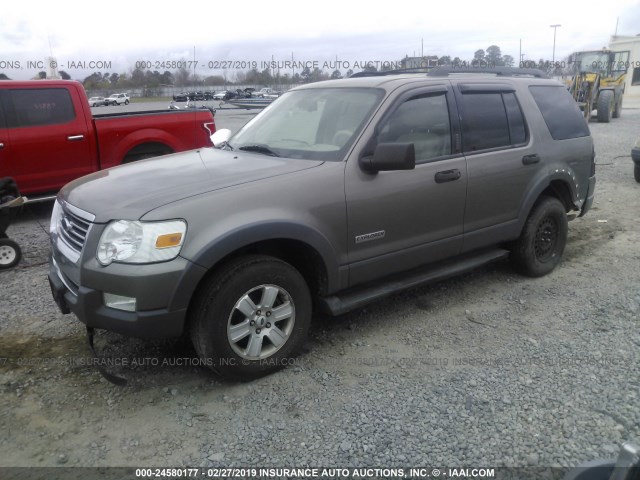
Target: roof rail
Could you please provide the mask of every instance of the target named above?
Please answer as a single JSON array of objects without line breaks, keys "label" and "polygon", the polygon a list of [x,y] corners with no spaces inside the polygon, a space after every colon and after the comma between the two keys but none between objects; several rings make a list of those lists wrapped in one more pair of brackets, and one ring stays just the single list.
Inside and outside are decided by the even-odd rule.
[{"label": "roof rail", "polygon": [[475,67],[438,66],[432,69],[427,74],[429,77],[441,77],[459,73],[480,73],[493,74],[499,76],[522,76],[526,75],[546,79],[550,78],[544,71],[537,69],[530,68],[494,67],[481,66]]},{"label": "roof rail", "polygon": [[384,71],[363,71],[356,73],[352,74],[349,78],[367,77],[379,76],[392,75],[404,73],[421,73],[426,74],[426,68],[407,68],[403,69],[399,69]]}]

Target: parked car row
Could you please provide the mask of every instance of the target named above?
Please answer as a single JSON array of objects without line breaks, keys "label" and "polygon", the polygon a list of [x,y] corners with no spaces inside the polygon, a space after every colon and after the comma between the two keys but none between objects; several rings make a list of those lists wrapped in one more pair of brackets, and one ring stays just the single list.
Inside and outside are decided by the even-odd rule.
[{"label": "parked car row", "polygon": [[280,96],[281,92],[276,92],[269,88],[264,88],[258,91],[254,88],[249,87],[244,89],[228,90],[223,90],[218,92],[212,91],[183,92],[173,95],[173,102],[180,102],[204,100],[227,100],[233,98],[250,98],[257,97],[261,98],[274,97]]},{"label": "parked car row", "polygon": [[116,94],[113,94],[108,97],[95,96],[88,99],[89,105],[92,107],[104,106],[115,105],[128,105],[130,102],[130,98],[128,94],[124,93],[120,93]]},{"label": "parked car row", "polygon": [[207,91],[203,92],[199,91],[197,92],[183,92],[173,95],[173,100],[179,102],[201,100],[210,100],[214,99],[215,91]]}]

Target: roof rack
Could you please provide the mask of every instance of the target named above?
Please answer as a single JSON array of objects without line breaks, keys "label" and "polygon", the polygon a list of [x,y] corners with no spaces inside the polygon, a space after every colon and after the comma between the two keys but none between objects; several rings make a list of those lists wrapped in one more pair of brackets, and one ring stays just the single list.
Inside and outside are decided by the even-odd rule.
[{"label": "roof rack", "polygon": [[451,74],[464,73],[477,73],[493,74],[499,76],[533,76],[533,77],[546,79],[551,78],[543,71],[538,69],[528,68],[498,67],[491,67],[483,66],[475,67],[438,66],[432,69],[427,74],[429,77],[443,77]]},{"label": "roof rack", "polygon": [[404,73],[420,73],[427,74],[426,68],[419,67],[421,68],[411,68],[399,69],[384,71],[363,71],[356,73],[352,74],[349,78],[367,77],[380,76],[392,75]]},{"label": "roof rack", "polygon": [[406,73],[421,73],[431,77],[445,77],[451,74],[465,73],[484,74],[492,74],[498,76],[532,76],[538,78],[547,79],[551,78],[545,72],[539,69],[506,67],[502,66],[490,67],[486,65],[482,65],[477,67],[460,67],[448,65],[429,68],[413,68],[399,69],[384,71],[364,71],[352,74],[349,78],[367,77],[371,77],[391,75]]}]

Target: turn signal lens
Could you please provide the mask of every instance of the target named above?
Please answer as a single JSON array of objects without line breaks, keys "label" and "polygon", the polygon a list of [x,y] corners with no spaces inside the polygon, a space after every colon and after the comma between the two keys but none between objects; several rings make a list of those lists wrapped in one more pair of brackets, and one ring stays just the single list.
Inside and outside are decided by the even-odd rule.
[{"label": "turn signal lens", "polygon": [[182,238],[182,233],[178,232],[174,233],[166,234],[158,236],[156,240],[155,247],[159,249],[164,248],[168,248],[178,246],[181,244]]}]

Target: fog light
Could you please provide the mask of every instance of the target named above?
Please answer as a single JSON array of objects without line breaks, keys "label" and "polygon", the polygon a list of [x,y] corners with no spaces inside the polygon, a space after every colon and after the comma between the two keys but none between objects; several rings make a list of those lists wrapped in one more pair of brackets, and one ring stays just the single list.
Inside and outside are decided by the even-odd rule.
[{"label": "fog light", "polygon": [[113,294],[108,293],[104,293],[103,296],[105,305],[108,307],[120,310],[135,312],[136,308],[136,298],[129,297]]}]

